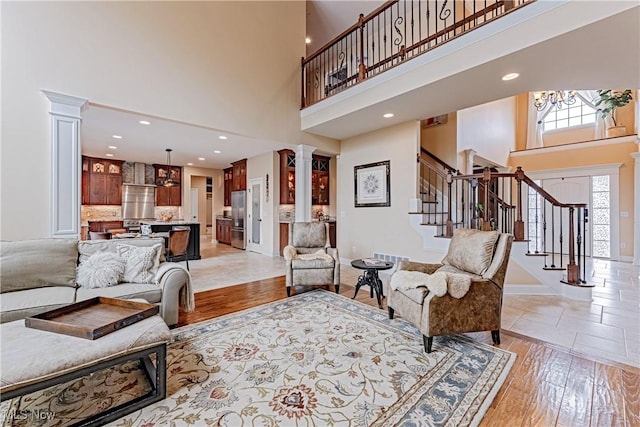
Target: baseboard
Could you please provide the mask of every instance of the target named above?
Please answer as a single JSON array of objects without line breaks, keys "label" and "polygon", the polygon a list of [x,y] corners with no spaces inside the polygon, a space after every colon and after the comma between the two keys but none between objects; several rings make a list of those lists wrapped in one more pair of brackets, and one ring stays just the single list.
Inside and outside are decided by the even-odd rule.
[{"label": "baseboard", "polygon": [[620,255],[619,260],[623,262],[627,262],[632,263],[634,261],[634,257],[632,256],[621,256]]},{"label": "baseboard", "polygon": [[529,285],[525,284],[521,285],[511,284],[505,284],[502,292],[506,295],[558,295],[558,293],[552,288],[548,286],[539,284],[538,285],[532,284]]}]

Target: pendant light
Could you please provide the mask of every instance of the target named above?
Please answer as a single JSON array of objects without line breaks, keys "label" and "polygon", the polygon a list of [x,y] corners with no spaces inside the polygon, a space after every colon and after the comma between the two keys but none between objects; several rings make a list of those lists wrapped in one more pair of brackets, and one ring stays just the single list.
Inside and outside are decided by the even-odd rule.
[{"label": "pendant light", "polygon": [[172,149],[168,148],[165,150],[167,153],[167,175],[161,185],[167,187],[171,187],[179,184],[179,182],[173,178],[173,176],[171,168],[171,155]]}]

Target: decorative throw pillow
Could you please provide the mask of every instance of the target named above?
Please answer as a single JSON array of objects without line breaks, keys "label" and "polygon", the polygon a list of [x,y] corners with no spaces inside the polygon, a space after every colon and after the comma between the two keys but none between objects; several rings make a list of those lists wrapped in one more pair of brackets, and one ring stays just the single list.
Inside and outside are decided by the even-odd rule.
[{"label": "decorative throw pillow", "polygon": [[481,275],[487,270],[491,263],[496,242],[499,236],[498,231],[484,231],[469,229],[456,229],[450,243],[448,252],[443,262],[464,271],[473,273],[477,275]]},{"label": "decorative throw pillow", "polygon": [[123,277],[125,270],[125,261],[119,255],[109,252],[100,252],[94,254],[89,257],[77,267],[76,283],[83,288],[99,288],[117,285]]},{"label": "decorative throw pillow", "polygon": [[159,265],[160,254],[163,247],[159,244],[147,247],[139,247],[131,245],[122,244],[118,244],[117,247],[118,254],[125,260],[124,281],[130,283],[156,283],[155,278]]}]

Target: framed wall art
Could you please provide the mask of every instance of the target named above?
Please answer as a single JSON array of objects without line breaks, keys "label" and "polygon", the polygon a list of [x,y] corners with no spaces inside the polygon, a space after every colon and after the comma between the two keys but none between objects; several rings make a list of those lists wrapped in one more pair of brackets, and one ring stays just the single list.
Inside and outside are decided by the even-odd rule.
[{"label": "framed wall art", "polygon": [[356,166],[354,168],[355,190],[355,207],[390,207],[390,160],[380,162]]}]

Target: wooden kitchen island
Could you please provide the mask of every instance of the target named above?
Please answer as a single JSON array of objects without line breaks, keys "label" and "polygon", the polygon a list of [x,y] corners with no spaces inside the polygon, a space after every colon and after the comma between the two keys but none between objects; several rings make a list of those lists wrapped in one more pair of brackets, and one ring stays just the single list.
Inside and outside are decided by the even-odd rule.
[{"label": "wooden kitchen island", "polygon": [[150,225],[153,232],[169,232],[174,226],[186,227],[190,227],[189,242],[187,250],[188,260],[197,260],[201,259],[200,250],[200,224],[195,222],[181,221],[144,221],[144,220],[139,223],[146,225]]}]

